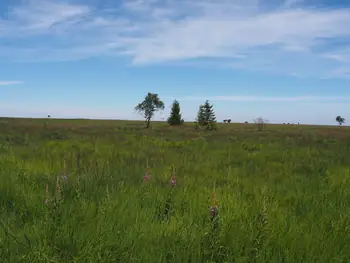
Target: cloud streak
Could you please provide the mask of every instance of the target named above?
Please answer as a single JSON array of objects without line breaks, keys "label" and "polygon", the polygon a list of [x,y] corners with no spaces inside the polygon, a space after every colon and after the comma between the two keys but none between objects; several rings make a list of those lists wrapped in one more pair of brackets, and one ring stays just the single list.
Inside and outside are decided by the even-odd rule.
[{"label": "cloud streak", "polygon": [[201,96],[189,96],[178,99],[184,101],[203,101],[207,100],[212,101],[226,101],[249,102],[319,102],[324,101],[322,102],[341,101],[350,101],[350,97],[333,97],[311,96],[306,96],[284,97],[273,97],[251,96],[211,96],[207,97]]},{"label": "cloud streak", "polygon": [[157,0],[129,0],[100,9],[95,6],[54,1],[30,0],[21,5],[10,7],[6,18],[0,19],[0,38],[6,39],[12,44],[10,48],[0,45],[0,57],[10,60],[25,61],[73,60],[97,56],[129,56],[133,65],[146,65],[156,63],[167,63],[177,61],[192,62],[200,59],[200,63],[210,63],[214,60],[221,60],[219,65],[244,70],[257,70],[291,75],[343,77],[348,74],[341,74],[342,69],[350,66],[349,51],[344,48],[350,39],[350,32],[347,26],[350,22],[350,8],[329,9],[307,8],[304,1],[288,0],[272,7],[268,1],[246,0],[223,1]]},{"label": "cloud streak", "polygon": [[21,84],[24,82],[20,81],[0,81],[0,86],[5,86],[14,85]]}]

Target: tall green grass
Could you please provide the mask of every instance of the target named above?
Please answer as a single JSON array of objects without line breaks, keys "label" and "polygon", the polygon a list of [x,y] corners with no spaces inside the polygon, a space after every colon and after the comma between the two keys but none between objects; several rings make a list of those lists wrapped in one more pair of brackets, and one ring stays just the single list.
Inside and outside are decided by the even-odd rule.
[{"label": "tall green grass", "polygon": [[[82,128],[78,123],[62,126],[50,120],[45,128],[41,122],[21,125],[8,123],[2,124],[0,134],[0,262],[182,262],[350,262],[350,144],[348,139],[331,133],[323,134],[316,129],[285,127],[258,132],[252,126],[242,125],[222,126],[217,133],[194,132],[191,127],[171,128],[159,124],[149,131],[127,123],[101,124],[90,122]],[[212,196],[215,191],[219,216],[211,217]],[[144,177],[148,167],[150,172],[150,179],[144,183]],[[172,187],[170,181],[175,172],[176,178],[176,187]]]}]

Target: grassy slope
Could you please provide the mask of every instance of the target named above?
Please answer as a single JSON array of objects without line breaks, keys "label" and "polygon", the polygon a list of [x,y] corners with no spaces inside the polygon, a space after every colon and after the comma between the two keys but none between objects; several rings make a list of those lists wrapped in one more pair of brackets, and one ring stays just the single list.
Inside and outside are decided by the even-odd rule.
[{"label": "grassy slope", "polygon": [[[257,132],[252,124],[221,124],[217,133],[195,132],[190,124],[180,127],[170,127],[163,123],[154,123],[151,130],[143,130],[141,122],[74,120],[50,120],[44,129],[45,120],[15,119],[0,119],[0,262],[13,262],[203,262],[350,262],[350,129],[346,127],[323,127],[296,125],[269,125],[265,131]],[[220,217],[218,226],[210,221],[209,209],[215,184]],[[177,187],[172,191],[169,182],[175,168],[177,177]],[[152,176],[148,184],[143,185],[143,176],[148,165]],[[48,206],[44,205],[46,183],[48,187],[50,200]],[[67,180],[60,178],[58,192],[55,180],[61,176],[67,176]]]}]

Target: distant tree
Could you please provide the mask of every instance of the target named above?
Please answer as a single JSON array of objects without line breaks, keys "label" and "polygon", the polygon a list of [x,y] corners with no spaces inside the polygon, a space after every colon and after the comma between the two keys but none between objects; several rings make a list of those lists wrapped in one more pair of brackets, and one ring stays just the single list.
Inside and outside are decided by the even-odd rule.
[{"label": "distant tree", "polygon": [[145,122],[146,128],[149,128],[150,121],[154,115],[155,112],[160,110],[164,110],[164,103],[159,99],[158,94],[154,94],[149,92],[145,97],[143,101],[140,103],[136,105],[135,110],[139,112],[145,119]]},{"label": "distant tree", "polygon": [[224,122],[225,123],[229,120],[226,119],[222,121]]},{"label": "distant tree", "polygon": [[227,122],[230,123],[231,123],[231,119],[228,119]]},{"label": "distant tree", "polygon": [[259,117],[255,119],[254,122],[256,123],[258,131],[262,131],[265,127],[265,122],[266,124],[267,120],[265,120],[261,117]]},{"label": "distant tree", "polygon": [[248,124],[248,121],[245,121],[245,124]]},{"label": "distant tree", "polygon": [[196,121],[195,121],[197,126],[201,127],[204,126],[205,118],[204,114],[205,115],[204,107],[205,106],[201,105],[200,104],[199,109],[197,113]]},{"label": "distant tree", "polygon": [[181,116],[180,109],[180,105],[178,101],[176,100],[174,100],[171,111],[170,115],[167,121],[168,121],[168,124],[173,125],[179,125],[183,123],[184,121]]},{"label": "distant tree", "polygon": [[208,130],[213,130],[217,128],[216,125],[216,120],[215,113],[213,107],[213,105],[209,103],[208,99],[203,105],[200,105],[196,121],[197,125],[201,127],[201,128],[205,128]]},{"label": "distant tree", "polygon": [[336,120],[339,124],[340,125],[341,125],[345,122],[345,118],[341,117],[342,116],[338,116],[337,115]]}]

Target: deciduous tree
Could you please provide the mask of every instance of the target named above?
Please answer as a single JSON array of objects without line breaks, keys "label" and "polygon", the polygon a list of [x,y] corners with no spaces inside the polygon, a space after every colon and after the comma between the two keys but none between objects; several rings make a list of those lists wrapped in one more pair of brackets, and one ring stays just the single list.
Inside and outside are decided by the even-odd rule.
[{"label": "deciduous tree", "polygon": [[136,105],[135,110],[139,112],[145,119],[145,122],[146,128],[149,128],[150,121],[154,115],[155,112],[160,110],[164,110],[164,103],[159,99],[158,94],[151,93],[149,92],[145,97],[143,101],[140,103]]},{"label": "deciduous tree", "polygon": [[345,118],[341,117],[342,116],[338,116],[337,115],[336,120],[339,124],[340,125],[341,125],[345,122]]}]

